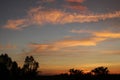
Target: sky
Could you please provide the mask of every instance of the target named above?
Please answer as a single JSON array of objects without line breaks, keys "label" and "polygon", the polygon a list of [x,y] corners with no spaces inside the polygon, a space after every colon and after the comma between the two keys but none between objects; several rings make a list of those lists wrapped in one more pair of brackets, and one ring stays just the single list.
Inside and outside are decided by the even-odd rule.
[{"label": "sky", "polygon": [[35,59],[35,60],[39,62],[39,69],[41,72],[41,74],[56,74],[68,72],[69,69],[73,68],[77,69],[81,69],[87,72],[99,66],[105,66],[109,68],[111,73],[120,73],[120,17],[120,0],[1,0],[0,5],[0,53],[6,53],[14,60],[18,62],[20,66],[22,66],[24,62],[24,58],[27,56],[32,55]]}]

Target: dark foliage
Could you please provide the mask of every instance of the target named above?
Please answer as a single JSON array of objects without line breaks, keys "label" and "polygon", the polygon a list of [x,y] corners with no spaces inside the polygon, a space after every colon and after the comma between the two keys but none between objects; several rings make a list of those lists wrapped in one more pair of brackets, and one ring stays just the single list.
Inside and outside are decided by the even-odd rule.
[{"label": "dark foliage", "polygon": [[16,61],[12,61],[12,59],[6,54],[1,54],[0,57],[0,80],[33,80],[33,77],[34,79],[37,75],[37,70],[39,66],[38,62],[36,62],[32,56],[29,57],[28,55],[25,59],[25,61],[24,66],[22,68],[18,67],[18,65]]},{"label": "dark foliage", "polygon": [[92,70],[91,72],[95,75],[107,75],[109,71],[107,67],[99,66],[101,67],[98,67]]},{"label": "dark foliage", "polygon": [[92,71],[88,73],[84,73],[83,70],[73,69],[75,68],[69,69],[69,73],[60,74],[60,75],[47,76],[43,75],[45,76],[38,75],[38,70],[37,70],[39,66],[39,63],[35,61],[33,57],[31,56],[26,56],[23,67],[21,69],[18,65],[16,61],[12,61],[12,59],[6,54],[1,54],[0,57],[0,80],[120,80],[120,74],[109,74],[109,69],[107,67],[101,66],[96,68],[92,70],[90,70]]},{"label": "dark foliage", "polygon": [[24,78],[30,79],[36,77],[38,72],[37,71],[37,70],[39,66],[38,62],[36,62],[32,56],[27,56],[25,59],[24,64],[22,68],[22,74],[26,77]]}]

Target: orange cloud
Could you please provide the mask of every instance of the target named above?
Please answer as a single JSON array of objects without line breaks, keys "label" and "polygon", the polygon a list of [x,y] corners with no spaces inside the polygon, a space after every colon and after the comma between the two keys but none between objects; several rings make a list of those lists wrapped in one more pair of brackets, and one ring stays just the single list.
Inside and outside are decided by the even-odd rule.
[{"label": "orange cloud", "polygon": [[23,28],[24,27],[28,26],[25,19],[20,19],[16,20],[8,20],[6,24],[7,25],[2,26],[5,28],[10,29],[19,30]]},{"label": "orange cloud", "polygon": [[85,67],[90,68],[94,68],[102,65],[103,66],[108,66],[108,67],[112,64],[110,63],[93,63],[89,64],[83,64],[84,69]]},{"label": "orange cloud", "polygon": [[38,8],[33,8],[28,11],[28,13],[27,17],[26,17],[22,19],[12,20],[8,20],[6,24],[3,27],[5,28],[19,30],[25,27],[30,27],[28,26],[33,24],[38,25],[42,25],[47,23],[56,24],[64,24],[73,23],[78,22],[76,23],[92,22],[97,22],[101,20],[112,19],[112,18],[116,18],[120,17],[120,11],[117,11],[113,13],[97,14],[90,14],[90,13],[86,15],[87,14],[73,13],[68,12],[57,10],[47,10],[42,7],[36,7]]},{"label": "orange cloud", "polygon": [[107,38],[105,39],[110,38],[120,38],[120,33],[113,32],[107,31],[103,31],[99,32],[86,30],[72,30],[69,32],[76,33],[90,33],[95,36],[98,37]]},{"label": "orange cloud", "polygon": [[0,45],[0,48],[1,50],[6,49],[16,49],[16,45],[13,45],[9,43],[6,45]]},{"label": "orange cloud", "polygon": [[33,49],[35,53],[36,52],[49,51],[54,51],[58,50],[58,48],[53,46],[54,45],[48,44],[42,44],[33,43],[29,44],[29,47]]},{"label": "orange cloud", "polygon": [[120,54],[120,50],[105,50],[101,52],[104,54]]},{"label": "orange cloud", "polygon": [[29,15],[30,19],[33,24],[37,24],[42,25],[40,24],[50,23],[55,24],[60,23],[61,19],[64,15],[65,14],[61,11],[54,10],[50,11],[52,10],[48,11],[41,11],[42,8],[34,8],[30,10]]},{"label": "orange cloud", "polygon": [[52,51],[56,51],[61,50],[65,48],[75,47],[82,46],[95,46],[100,42],[105,40],[105,38],[100,38],[95,37],[87,39],[73,40],[65,40],[57,41],[52,43],[46,44],[41,44],[33,43],[29,44],[30,49],[31,47],[31,52],[40,53],[38,52]]},{"label": "orange cloud", "polygon": [[98,37],[111,38],[120,38],[120,33],[107,32],[93,32],[93,36],[94,35]]},{"label": "orange cloud", "polygon": [[80,5],[69,5],[64,7],[74,10],[83,10],[81,11],[86,10],[87,10],[87,7]]},{"label": "orange cloud", "polygon": [[120,17],[120,11],[113,13],[99,14],[91,14],[85,15],[83,14],[71,13],[58,10],[49,10],[51,11],[42,10],[41,6],[40,8],[34,8],[29,12],[31,19],[31,21],[36,23],[39,24],[43,24],[47,22],[47,23],[60,24],[72,23],[76,22],[80,23],[89,22],[96,22],[100,20],[104,20],[112,18]]},{"label": "orange cloud", "polygon": [[103,38],[91,38],[89,39],[74,40],[65,40],[54,43],[54,45],[61,47],[61,48],[68,47],[82,46],[94,46],[98,43],[97,42],[103,41],[105,39]]}]

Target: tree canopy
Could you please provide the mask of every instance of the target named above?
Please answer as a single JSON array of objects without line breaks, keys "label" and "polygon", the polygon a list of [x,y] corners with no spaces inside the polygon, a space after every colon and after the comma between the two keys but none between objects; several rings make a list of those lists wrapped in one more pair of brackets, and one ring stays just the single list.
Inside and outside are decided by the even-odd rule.
[{"label": "tree canopy", "polygon": [[34,60],[35,59],[31,56],[27,56],[25,59],[24,64],[22,68],[19,67],[16,61],[12,61],[12,59],[6,54],[1,54],[0,57],[0,78],[6,80],[14,79],[12,80],[16,79],[15,80],[19,78],[24,78],[24,77],[28,78],[28,76],[33,77],[35,77],[36,76],[38,71],[37,70],[39,66],[38,62]]},{"label": "tree canopy", "polygon": [[95,75],[105,75],[109,73],[109,71],[107,67],[99,66],[101,67],[98,67],[92,70],[91,72]]}]

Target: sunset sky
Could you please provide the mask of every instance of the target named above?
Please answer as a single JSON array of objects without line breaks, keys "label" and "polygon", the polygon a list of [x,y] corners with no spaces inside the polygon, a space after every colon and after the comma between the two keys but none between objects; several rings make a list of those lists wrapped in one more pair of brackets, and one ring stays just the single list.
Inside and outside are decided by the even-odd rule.
[{"label": "sunset sky", "polygon": [[14,60],[18,62],[20,66],[22,66],[24,61],[24,57],[31,55],[35,58],[35,60],[39,62],[39,70],[42,71],[42,74],[57,74],[61,73],[68,72],[69,69],[73,68],[77,69],[81,69],[87,72],[96,67],[101,66],[105,66],[109,68],[111,73],[120,73],[120,0],[0,0],[0,53],[6,53]]}]

